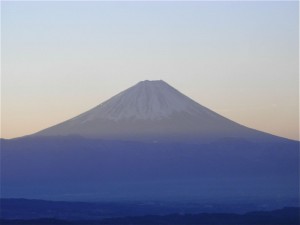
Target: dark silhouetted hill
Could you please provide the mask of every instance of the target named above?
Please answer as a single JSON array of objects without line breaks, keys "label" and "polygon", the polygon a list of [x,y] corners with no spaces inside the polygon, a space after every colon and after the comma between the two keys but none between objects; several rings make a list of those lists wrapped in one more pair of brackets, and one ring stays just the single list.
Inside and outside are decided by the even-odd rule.
[{"label": "dark silhouetted hill", "polygon": [[52,219],[23,220],[1,220],[1,225],[15,225],[19,224],[26,225],[69,225],[107,225],[197,225],[266,225],[299,225],[300,222],[299,217],[299,208],[286,208],[278,210],[263,212],[252,212],[240,215],[241,214],[222,214],[218,213],[210,214],[205,213],[197,214],[189,214],[183,215],[179,214],[175,214],[160,216],[151,215],[139,217],[133,217],[113,218],[96,221],[67,221]]}]

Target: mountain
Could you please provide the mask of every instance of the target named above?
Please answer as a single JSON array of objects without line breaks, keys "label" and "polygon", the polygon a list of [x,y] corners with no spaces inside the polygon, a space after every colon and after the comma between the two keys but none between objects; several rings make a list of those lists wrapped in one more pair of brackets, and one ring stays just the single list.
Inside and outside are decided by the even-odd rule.
[{"label": "mountain", "polygon": [[118,94],[105,102],[86,112],[76,117],[59,124],[36,133],[34,136],[65,136],[76,135],[88,138],[99,138],[109,140],[152,141],[191,141],[204,142],[226,138],[246,139],[250,140],[263,141],[277,140],[274,136],[248,128],[229,120],[201,105],[184,95],[163,81],[159,80],[157,81],[143,81],[128,89]]},{"label": "mountain", "polygon": [[217,203],[224,204],[255,204],[259,207],[266,206],[269,210],[273,207],[298,206],[299,200],[299,142],[278,137],[248,128],[225,118],[190,99],[162,81],[143,81],[90,110],[70,120],[25,137],[1,141],[1,196],[8,198],[26,198],[55,200],[104,201],[194,201],[209,205]]},{"label": "mountain", "polygon": [[1,208],[0,221],[1,225],[15,224],[30,225],[41,225],[43,224],[52,225],[56,224],[61,225],[67,224],[82,225],[94,225],[123,224],[140,225],[144,224],[151,225],[163,224],[190,225],[200,224],[211,225],[226,225],[230,224],[249,225],[259,224],[260,225],[286,225],[290,224],[299,225],[299,207],[289,207],[270,211],[266,208],[258,208],[254,211],[248,212],[248,205],[240,211],[235,211],[235,207],[231,205],[214,205],[210,207],[206,207],[201,204],[191,204],[169,203],[163,204],[156,202],[145,204],[142,202],[130,202],[126,203],[106,202],[101,203],[89,202],[74,202],[52,201],[21,199],[0,199]]}]

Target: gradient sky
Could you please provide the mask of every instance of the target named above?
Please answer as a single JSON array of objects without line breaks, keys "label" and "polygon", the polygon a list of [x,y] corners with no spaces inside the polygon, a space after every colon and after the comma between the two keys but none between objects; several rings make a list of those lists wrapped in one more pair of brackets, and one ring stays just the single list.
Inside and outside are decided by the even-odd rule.
[{"label": "gradient sky", "polygon": [[142,80],[162,79],[196,101],[224,116],[249,127],[293,139],[299,139],[299,39],[298,2],[240,2],[95,2],[1,2],[1,15],[2,23],[1,42],[2,46],[1,57],[2,66],[1,85],[1,137],[11,138],[33,133],[82,113],[127,88]]}]

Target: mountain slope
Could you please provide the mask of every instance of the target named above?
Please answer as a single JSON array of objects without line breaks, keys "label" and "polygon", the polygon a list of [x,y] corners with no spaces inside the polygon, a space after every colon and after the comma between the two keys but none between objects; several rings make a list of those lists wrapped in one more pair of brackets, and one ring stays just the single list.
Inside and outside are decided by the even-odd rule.
[{"label": "mountain slope", "polygon": [[225,118],[220,115],[197,103],[181,93],[163,81],[143,81],[130,88],[118,94],[105,102],[86,112],[76,117],[54,126],[34,134],[36,136],[59,136],[78,135],[84,137],[116,140],[147,141],[209,141],[216,140],[220,138],[240,138],[258,141],[274,140],[274,136],[245,127]]},{"label": "mountain slope", "polygon": [[291,199],[299,199],[299,142],[265,143],[257,143],[233,140],[224,140],[207,144],[177,143],[153,143],[118,141],[107,141],[75,137],[27,137],[18,139],[1,141],[1,197],[14,197],[23,198],[69,200],[87,200],[91,201],[120,199],[133,200],[189,200],[230,201],[234,202],[245,201],[263,202],[269,199],[280,202],[282,207]]},{"label": "mountain slope", "polygon": [[177,91],[162,81],[146,81],[137,84],[91,110],[63,123],[29,136],[8,140],[1,139],[1,196],[24,198],[91,201],[102,200],[123,200],[132,201],[136,200],[193,201],[225,202],[234,204],[254,202],[259,205],[270,200],[277,202],[280,207],[288,206],[292,202],[299,202],[299,142],[277,137],[245,127],[223,117],[200,105]]}]

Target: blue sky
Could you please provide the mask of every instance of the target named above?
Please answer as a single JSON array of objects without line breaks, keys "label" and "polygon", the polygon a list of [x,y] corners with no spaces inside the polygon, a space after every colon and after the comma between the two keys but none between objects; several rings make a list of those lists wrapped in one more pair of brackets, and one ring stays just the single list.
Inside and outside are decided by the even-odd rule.
[{"label": "blue sky", "polygon": [[225,116],[242,124],[271,133],[295,139],[299,138],[299,110],[298,106],[299,66],[299,21],[298,2],[245,2],[239,1],[223,2],[92,2],[5,2],[1,3],[2,37],[2,137],[10,138],[31,133],[65,120],[87,110],[123,90],[142,80],[162,79],[201,104]]}]

